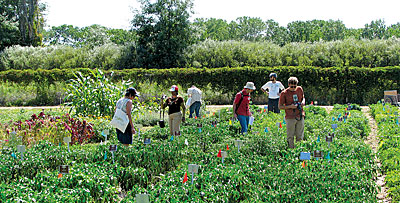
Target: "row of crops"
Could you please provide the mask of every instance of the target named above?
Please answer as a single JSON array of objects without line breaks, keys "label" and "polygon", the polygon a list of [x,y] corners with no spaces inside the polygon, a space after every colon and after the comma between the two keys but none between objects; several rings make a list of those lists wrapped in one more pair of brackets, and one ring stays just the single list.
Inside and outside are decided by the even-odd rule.
[{"label": "row of crops", "polygon": [[392,199],[397,202],[400,201],[400,128],[399,124],[400,120],[399,113],[399,109],[390,105],[380,104],[369,105],[372,111],[372,115],[377,122],[378,126],[378,133],[380,140],[378,151],[378,157],[382,164],[382,169],[386,176],[385,180],[388,191]]},{"label": "row of crops", "polygon": [[[255,120],[248,134],[242,135],[238,133],[240,127],[238,122],[232,122],[228,119],[232,116],[227,109],[221,111],[221,117],[218,113],[205,118],[188,120],[181,129],[181,136],[175,137],[166,136],[168,129],[156,127],[134,136],[134,144],[130,147],[119,146],[114,133],[106,143],[81,145],[77,144],[70,146],[70,152],[67,145],[43,141],[30,145],[24,140],[19,141],[27,146],[22,160],[15,147],[8,144],[3,144],[0,155],[0,202],[24,201],[29,202],[134,202],[136,194],[147,193],[151,202],[311,202],[376,202],[377,189],[374,180],[376,169],[373,152],[369,146],[363,143],[363,139],[370,131],[367,118],[358,110],[347,110],[346,106],[337,105],[329,114],[325,109],[313,106],[306,106],[305,141],[296,144],[296,149],[287,149],[284,114],[269,114],[257,106],[251,106]],[[300,152],[313,152],[317,150],[322,152],[322,158],[317,159],[311,155],[311,160],[299,160]],[[198,173],[192,175],[188,170],[188,164],[199,164]],[[59,165],[69,165],[69,174],[60,174]],[[333,143],[327,143],[324,138],[330,133],[334,133]],[[109,148],[110,144],[117,144],[117,152],[110,153]],[[244,144],[238,150],[234,140],[242,140]],[[220,151],[227,153],[223,160],[218,156]],[[145,138],[151,138],[151,144],[143,144]],[[216,125],[210,125],[214,121],[218,121]],[[203,124],[200,129],[197,124]],[[187,176],[188,181],[183,183]]]}]

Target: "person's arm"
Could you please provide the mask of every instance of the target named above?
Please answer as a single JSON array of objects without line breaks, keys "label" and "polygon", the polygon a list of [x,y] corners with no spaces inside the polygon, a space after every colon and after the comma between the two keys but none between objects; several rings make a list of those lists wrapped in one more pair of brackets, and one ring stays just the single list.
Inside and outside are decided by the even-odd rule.
[{"label": "person's arm", "polygon": [[266,91],[267,87],[268,89],[268,83],[264,84],[261,88],[261,89],[263,92],[268,94],[269,92]]},{"label": "person's arm", "polygon": [[241,98],[241,94],[239,93],[238,93],[235,98],[233,104],[233,109],[234,117],[237,118],[236,110],[237,106],[237,105],[239,102]]},{"label": "person's arm", "polygon": [[183,97],[182,99],[181,97],[182,101],[180,105],[182,109],[182,122],[185,122],[185,116],[186,110],[185,103]]},{"label": "person's arm", "polygon": [[301,104],[303,106],[305,106],[305,98],[303,89],[301,87],[302,92],[302,96],[303,98]]},{"label": "person's arm", "polygon": [[296,105],[292,104],[291,105],[287,105],[285,104],[286,102],[285,96],[284,95],[279,98],[279,103],[278,108],[282,110],[291,109],[293,109],[297,108]]},{"label": "person's arm", "polygon": [[132,110],[132,100],[129,100],[126,105],[126,112],[128,116],[129,122],[131,126],[132,132],[132,134],[135,134],[136,132],[133,124],[131,112]]},{"label": "person's arm", "polygon": [[166,108],[168,99],[166,99],[164,103],[163,99],[165,98],[164,95],[163,95],[161,99],[161,108],[164,109]]}]

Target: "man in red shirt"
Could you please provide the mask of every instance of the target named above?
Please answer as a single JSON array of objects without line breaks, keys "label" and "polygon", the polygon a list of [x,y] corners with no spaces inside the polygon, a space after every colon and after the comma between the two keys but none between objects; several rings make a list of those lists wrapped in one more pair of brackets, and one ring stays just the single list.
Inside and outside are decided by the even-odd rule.
[{"label": "man in red shirt", "polygon": [[285,110],[285,116],[287,132],[287,141],[290,148],[294,148],[294,136],[296,136],[296,142],[302,141],[304,134],[304,119],[305,113],[303,110],[303,106],[305,106],[305,99],[303,90],[301,86],[297,86],[299,80],[295,77],[290,77],[288,80],[289,87],[282,92],[279,101],[279,108]]},{"label": "man in red shirt", "polygon": [[247,83],[243,90],[237,93],[233,104],[233,108],[235,119],[236,117],[239,121],[241,126],[241,133],[243,133],[247,132],[248,127],[251,114],[249,108],[250,97],[250,93],[254,91],[256,88],[253,82],[247,82]]}]

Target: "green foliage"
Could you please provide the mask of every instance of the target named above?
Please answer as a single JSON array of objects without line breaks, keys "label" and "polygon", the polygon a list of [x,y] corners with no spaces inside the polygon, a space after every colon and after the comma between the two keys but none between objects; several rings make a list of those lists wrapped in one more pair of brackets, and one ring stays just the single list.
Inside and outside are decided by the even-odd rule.
[{"label": "green foliage", "polygon": [[220,41],[207,40],[188,47],[184,53],[184,60],[177,66],[184,67],[202,67],[215,68],[229,66],[229,67],[248,66],[307,66],[330,67],[334,66],[343,67],[349,66],[366,67],[381,67],[398,65],[400,62],[400,40],[395,38],[387,40],[357,40],[352,38],[339,41],[326,42],[320,41],[314,42],[313,44],[307,43],[290,43],[281,47],[271,42],[226,41]]},{"label": "green foliage", "polygon": [[132,21],[132,25],[138,36],[138,40],[136,50],[138,58],[137,57],[139,67],[148,68],[171,68],[176,66],[177,61],[181,59],[183,50],[189,45],[191,44],[191,32],[189,19],[192,6],[192,0],[159,0],[152,2],[149,0],[141,0],[140,3],[142,4],[141,11],[136,11]]},{"label": "green foliage", "polygon": [[44,43],[52,45],[68,45],[74,47],[87,47],[92,48],[103,45],[107,44],[124,45],[128,43],[132,42],[136,40],[136,36],[133,32],[120,29],[112,29],[99,25],[93,25],[81,28],[70,25],[65,24],[60,26],[54,26],[49,30],[44,33]]},{"label": "green foliage", "polygon": [[75,115],[86,116],[90,115],[95,116],[113,116],[116,102],[120,99],[123,95],[124,90],[128,88],[131,82],[127,82],[123,81],[121,86],[117,86],[113,84],[101,70],[97,69],[89,72],[91,73],[87,76],[85,76],[79,71],[76,75],[74,72],[75,79],[71,79],[69,84],[67,84],[66,93],[67,106],[72,106],[71,111],[74,110]]},{"label": "green foliage", "polygon": [[[253,81],[258,88],[268,81],[268,75],[272,72],[278,73],[279,79],[286,87],[287,79],[291,76],[295,76],[300,79],[299,84],[303,87],[307,101],[318,101],[319,104],[323,105],[339,103],[345,104],[349,103],[357,103],[363,105],[375,102],[383,98],[384,90],[393,89],[399,89],[400,79],[400,67],[368,68],[349,67],[343,68],[338,67],[324,68],[303,66],[295,67],[253,67],[231,68],[230,67],[209,69],[205,68],[167,69],[132,69],[109,71],[104,73],[111,76],[110,80],[117,82],[131,80],[137,84],[146,81],[161,87],[168,87],[172,84],[178,84],[185,89],[190,87],[194,84],[200,88],[211,89],[215,92],[220,93],[215,96],[221,98],[230,98],[245,85],[247,81]],[[50,84],[56,81],[65,81],[75,78],[74,72],[81,72],[85,77],[91,74],[91,69],[73,69],[68,71],[64,71],[57,69],[52,70],[44,70],[6,71],[0,72],[1,80],[10,82],[27,83],[34,81],[38,78],[47,78]],[[258,89],[252,94],[254,98],[262,97],[263,93]]]}]

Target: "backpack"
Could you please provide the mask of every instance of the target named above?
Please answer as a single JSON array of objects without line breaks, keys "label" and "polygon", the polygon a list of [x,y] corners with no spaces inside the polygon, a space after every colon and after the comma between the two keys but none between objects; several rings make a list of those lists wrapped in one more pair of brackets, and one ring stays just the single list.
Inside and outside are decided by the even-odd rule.
[{"label": "backpack", "polygon": [[242,91],[240,91],[241,97],[241,99],[240,99],[238,104],[236,105],[235,114],[237,114],[237,111],[241,104],[243,100],[244,96],[249,96],[249,93],[248,95],[244,95]]}]

